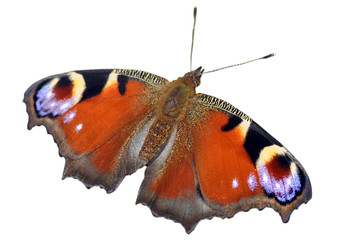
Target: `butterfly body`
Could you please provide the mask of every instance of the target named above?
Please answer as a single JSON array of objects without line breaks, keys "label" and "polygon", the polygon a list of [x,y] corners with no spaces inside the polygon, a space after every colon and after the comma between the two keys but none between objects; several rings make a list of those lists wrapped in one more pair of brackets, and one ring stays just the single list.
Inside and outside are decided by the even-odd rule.
[{"label": "butterfly body", "polygon": [[195,98],[196,94],[195,89],[195,83],[201,74],[201,68],[198,69],[174,81],[166,83],[163,89],[158,101],[154,103],[154,119],[140,151],[138,156],[148,163],[158,157],[161,152],[162,148],[169,138],[171,133],[174,129],[179,121],[183,121],[183,120],[192,108],[195,103]]},{"label": "butterfly body", "polygon": [[63,177],[71,177],[81,180],[87,187],[100,186],[109,193],[114,191],[124,178],[143,166],[147,166],[144,179],[139,191],[137,202],[149,206],[155,216],[163,216],[181,223],[189,234],[201,219],[216,217],[231,217],[239,211],[244,211],[254,208],[272,207],[279,212],[283,221],[287,222],[293,210],[310,199],[312,194],[309,178],[301,165],[289,151],[248,116],[222,99],[195,92],[203,72],[201,67],[171,82],[153,74],[141,71],[120,69],[75,71],[51,76],[34,84],[26,91],[24,99],[29,116],[29,129],[36,125],[44,125],[58,144],[60,155],[66,159]]}]

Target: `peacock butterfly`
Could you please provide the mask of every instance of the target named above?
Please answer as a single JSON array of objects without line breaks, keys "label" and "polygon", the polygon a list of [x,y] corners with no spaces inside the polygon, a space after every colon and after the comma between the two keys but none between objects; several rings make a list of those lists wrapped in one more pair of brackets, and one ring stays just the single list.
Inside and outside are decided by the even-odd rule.
[{"label": "peacock butterfly", "polygon": [[230,104],[218,98],[195,92],[204,70],[200,67],[171,82],[161,77],[144,71],[119,69],[91,70],[74,71],[50,76],[35,83],[26,91],[24,99],[29,117],[28,128],[43,124],[58,145],[60,153],[66,160],[63,178],[70,177],[78,179],[88,187],[99,186],[109,193],[113,192],[126,176],[131,174],[141,167],[146,166],[145,176],[139,191],[137,202],[148,206],[154,215],[166,217],[182,224],[188,234],[192,232],[200,220],[213,217],[230,218],[239,211],[246,211],[252,208],[262,209],[266,207],[271,207],[280,214],[283,222],[288,222],[292,211],[311,199],[312,193],[310,181],[303,167],[287,149],[248,116]]}]

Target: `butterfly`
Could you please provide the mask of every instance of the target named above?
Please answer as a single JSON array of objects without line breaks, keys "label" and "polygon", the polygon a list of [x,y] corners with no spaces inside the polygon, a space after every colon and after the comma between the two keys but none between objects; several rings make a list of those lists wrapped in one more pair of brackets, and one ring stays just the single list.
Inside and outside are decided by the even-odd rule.
[{"label": "butterfly", "polygon": [[204,69],[200,67],[171,82],[159,76],[141,70],[113,69],[72,71],[47,77],[33,84],[25,93],[24,99],[29,117],[28,130],[35,126],[44,125],[59,147],[59,153],[66,159],[63,178],[71,177],[80,180],[87,187],[99,186],[109,193],[114,192],[125,177],[146,166],[145,177],[140,187],[136,203],[147,205],[155,216],[162,216],[182,224],[188,234],[192,232],[200,220],[214,217],[229,218],[238,212],[256,208],[261,209],[269,206],[279,213],[283,222],[288,222],[291,213],[303,203],[307,203],[311,199],[312,191],[309,178],[303,167],[288,150],[247,115],[230,104],[218,98],[196,92],[195,88],[199,85]]}]

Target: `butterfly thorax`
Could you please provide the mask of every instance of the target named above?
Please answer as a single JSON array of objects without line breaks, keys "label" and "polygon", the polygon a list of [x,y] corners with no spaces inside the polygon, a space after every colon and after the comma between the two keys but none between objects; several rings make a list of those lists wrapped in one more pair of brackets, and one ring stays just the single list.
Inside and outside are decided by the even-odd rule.
[{"label": "butterfly thorax", "polygon": [[160,107],[161,113],[170,118],[177,120],[183,117],[186,106],[190,99],[192,99],[195,95],[195,88],[185,83],[181,77],[177,80],[169,83],[165,92],[161,101]]},{"label": "butterfly thorax", "polygon": [[154,160],[161,153],[165,146],[169,141],[170,136],[175,129],[178,121],[180,121],[184,118],[194,102],[196,94],[195,88],[200,84],[200,80],[202,69],[198,68],[197,70],[188,73],[174,81],[167,83],[164,87],[163,94],[160,99],[155,110],[157,114],[150,128],[140,152],[140,157],[147,162]]}]

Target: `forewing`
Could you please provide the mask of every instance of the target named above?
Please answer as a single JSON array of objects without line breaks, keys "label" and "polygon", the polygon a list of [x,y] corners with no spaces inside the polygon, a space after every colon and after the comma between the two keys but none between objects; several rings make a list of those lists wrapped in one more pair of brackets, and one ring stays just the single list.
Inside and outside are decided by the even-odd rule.
[{"label": "forewing", "polygon": [[287,222],[293,210],[299,207],[302,203],[306,203],[311,197],[311,185],[308,177],[302,166],[288,150],[280,143],[242,112],[224,101],[204,94],[198,94],[197,106],[195,113],[197,126],[192,128],[192,134],[194,143],[195,163],[201,193],[206,203],[213,209],[222,213],[227,217],[231,217],[239,211],[246,211],[252,208],[262,209],[266,207],[271,207],[279,213],[283,221]]},{"label": "forewing", "polygon": [[114,191],[125,175],[130,174],[147,163],[138,158],[139,151],[154,117],[153,106],[159,96],[159,92],[167,81],[161,77],[145,72],[134,70],[95,70],[75,71],[51,76],[35,83],[26,91],[24,100],[29,116],[28,129],[36,125],[44,125],[58,145],[60,155],[66,158],[66,163],[64,171],[64,177],[73,177],[79,179],[88,187],[96,185],[100,186],[108,192]]}]

